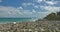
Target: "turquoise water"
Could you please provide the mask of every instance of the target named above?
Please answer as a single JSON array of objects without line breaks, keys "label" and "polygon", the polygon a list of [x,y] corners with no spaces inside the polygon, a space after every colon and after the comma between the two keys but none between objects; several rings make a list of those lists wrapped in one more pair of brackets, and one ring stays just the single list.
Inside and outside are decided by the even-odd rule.
[{"label": "turquoise water", "polygon": [[0,22],[12,22],[23,21],[30,21],[36,18],[0,18]]}]

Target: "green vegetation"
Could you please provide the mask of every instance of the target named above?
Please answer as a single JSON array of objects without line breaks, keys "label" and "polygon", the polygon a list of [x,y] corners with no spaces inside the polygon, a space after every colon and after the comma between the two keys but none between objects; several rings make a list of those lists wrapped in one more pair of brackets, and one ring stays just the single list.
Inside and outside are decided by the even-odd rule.
[{"label": "green vegetation", "polygon": [[43,19],[52,20],[60,20],[60,16],[55,13],[52,13],[48,15]]},{"label": "green vegetation", "polygon": [[48,28],[47,30],[46,28],[45,32],[49,32]]}]

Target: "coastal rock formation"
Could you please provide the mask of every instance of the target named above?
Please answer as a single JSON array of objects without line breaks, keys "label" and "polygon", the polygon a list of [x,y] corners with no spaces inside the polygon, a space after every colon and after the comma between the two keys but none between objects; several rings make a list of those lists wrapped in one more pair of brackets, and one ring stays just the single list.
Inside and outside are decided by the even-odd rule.
[{"label": "coastal rock formation", "polygon": [[12,23],[0,24],[0,32],[55,32],[53,31],[57,32],[55,31],[60,32],[60,21],[39,21],[37,22],[16,22]]},{"label": "coastal rock formation", "polygon": [[51,20],[59,20],[60,22],[60,12],[57,12],[57,15],[56,13],[52,13],[46,16],[44,19]]},{"label": "coastal rock formation", "polygon": [[56,12],[58,13],[56,14],[60,16],[60,12]]}]

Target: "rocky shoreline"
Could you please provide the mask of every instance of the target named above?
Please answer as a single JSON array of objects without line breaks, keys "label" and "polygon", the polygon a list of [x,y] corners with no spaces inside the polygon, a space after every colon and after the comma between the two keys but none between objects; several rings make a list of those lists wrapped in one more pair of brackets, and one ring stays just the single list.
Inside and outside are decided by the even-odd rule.
[{"label": "rocky shoreline", "polygon": [[0,32],[60,32],[60,21],[39,21],[31,22],[27,21],[29,22],[16,22],[3,24],[0,24]]}]

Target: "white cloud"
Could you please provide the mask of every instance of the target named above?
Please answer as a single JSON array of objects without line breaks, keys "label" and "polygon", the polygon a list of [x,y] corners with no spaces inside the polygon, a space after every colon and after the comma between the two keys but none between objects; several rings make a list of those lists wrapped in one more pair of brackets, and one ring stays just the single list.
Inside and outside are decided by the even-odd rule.
[{"label": "white cloud", "polygon": [[44,17],[52,12],[38,12],[36,13],[43,15],[41,14],[46,15]]},{"label": "white cloud", "polygon": [[36,13],[35,13],[34,17],[40,18],[44,18],[45,17],[52,12],[38,12]]},{"label": "white cloud", "polygon": [[17,6],[17,9],[22,9],[24,8],[21,6],[18,8]]},{"label": "white cloud", "polygon": [[43,2],[49,5],[52,5],[57,4],[57,1],[51,0],[52,1],[46,0],[36,0],[36,2],[41,3],[39,2]]},{"label": "white cloud", "polygon": [[47,1],[45,0],[35,0],[38,2]]},{"label": "white cloud", "polygon": [[52,12],[36,12],[39,13],[43,13],[46,14],[44,13],[48,14]]},{"label": "white cloud", "polygon": [[0,6],[0,12],[1,10],[4,11],[11,11],[17,9],[13,7],[8,7]]},{"label": "white cloud", "polygon": [[45,17],[52,12],[38,12],[36,13],[40,14],[41,17]]},{"label": "white cloud", "polygon": [[37,12],[33,9],[32,12],[35,13]]},{"label": "white cloud", "polygon": [[2,14],[4,13],[5,14],[9,14],[13,15],[17,14],[21,14],[19,9],[18,9],[14,7],[10,7],[0,6],[0,11],[2,11],[1,15]]},{"label": "white cloud", "polygon": [[32,12],[23,12],[23,15],[27,15],[34,14]]},{"label": "white cloud", "polygon": [[27,3],[27,5],[32,5],[32,3]]},{"label": "white cloud", "polygon": [[13,14],[10,12],[8,12],[8,14]]},{"label": "white cloud", "polygon": [[[23,10],[23,8],[21,7],[16,7],[18,8],[12,7],[8,7],[0,6],[0,11],[4,13],[0,13],[1,14],[12,15],[28,15],[33,13],[29,11],[31,10]],[[22,10],[21,11],[21,9],[22,9]]]},{"label": "white cloud", "polygon": [[43,9],[50,12],[56,12],[60,11],[60,7],[48,6],[40,6],[42,10]]},{"label": "white cloud", "polygon": [[[10,15],[10,16],[13,16],[13,17],[17,15],[18,16],[18,15],[29,15],[29,14],[34,14],[32,12],[30,12],[30,10],[23,10],[21,6],[20,8],[18,7],[18,8],[15,8],[15,7],[5,7],[5,6],[0,6],[0,14],[2,17],[4,15],[7,16]],[[18,8],[19,8],[19,9]],[[22,10],[21,9],[22,9]]]},{"label": "white cloud", "polygon": [[18,14],[23,15],[23,13],[22,12],[18,12]]},{"label": "white cloud", "polygon": [[42,2],[44,0],[38,0],[38,2]]},{"label": "white cloud", "polygon": [[2,13],[0,13],[1,14],[7,14],[5,15],[10,14],[11,14],[10,11],[13,11],[17,8],[9,7],[0,6],[0,11],[2,11]]},{"label": "white cloud", "polygon": [[[32,12],[30,10],[24,10],[24,9],[20,10],[20,8],[22,8],[21,6],[20,8],[18,7],[16,9],[15,7],[5,7],[5,6],[0,6],[0,11],[1,13],[0,13],[0,17],[3,17],[4,16],[4,17],[7,17],[8,16],[8,17],[35,17],[35,16],[40,17],[41,16],[41,17],[44,17],[49,14],[50,12],[60,11],[60,7],[52,7],[52,6],[40,6],[41,7],[41,9],[47,10],[48,12],[37,12],[36,10],[33,9]],[[18,8],[19,8],[19,9]]]},{"label": "white cloud", "polygon": [[35,8],[39,8],[37,4],[36,6],[33,7]]},{"label": "white cloud", "polygon": [[30,3],[22,3],[23,6],[27,6],[32,5],[34,6],[36,4]]},{"label": "white cloud", "polygon": [[44,2],[50,5],[58,4],[57,3],[57,1],[46,1]]}]

